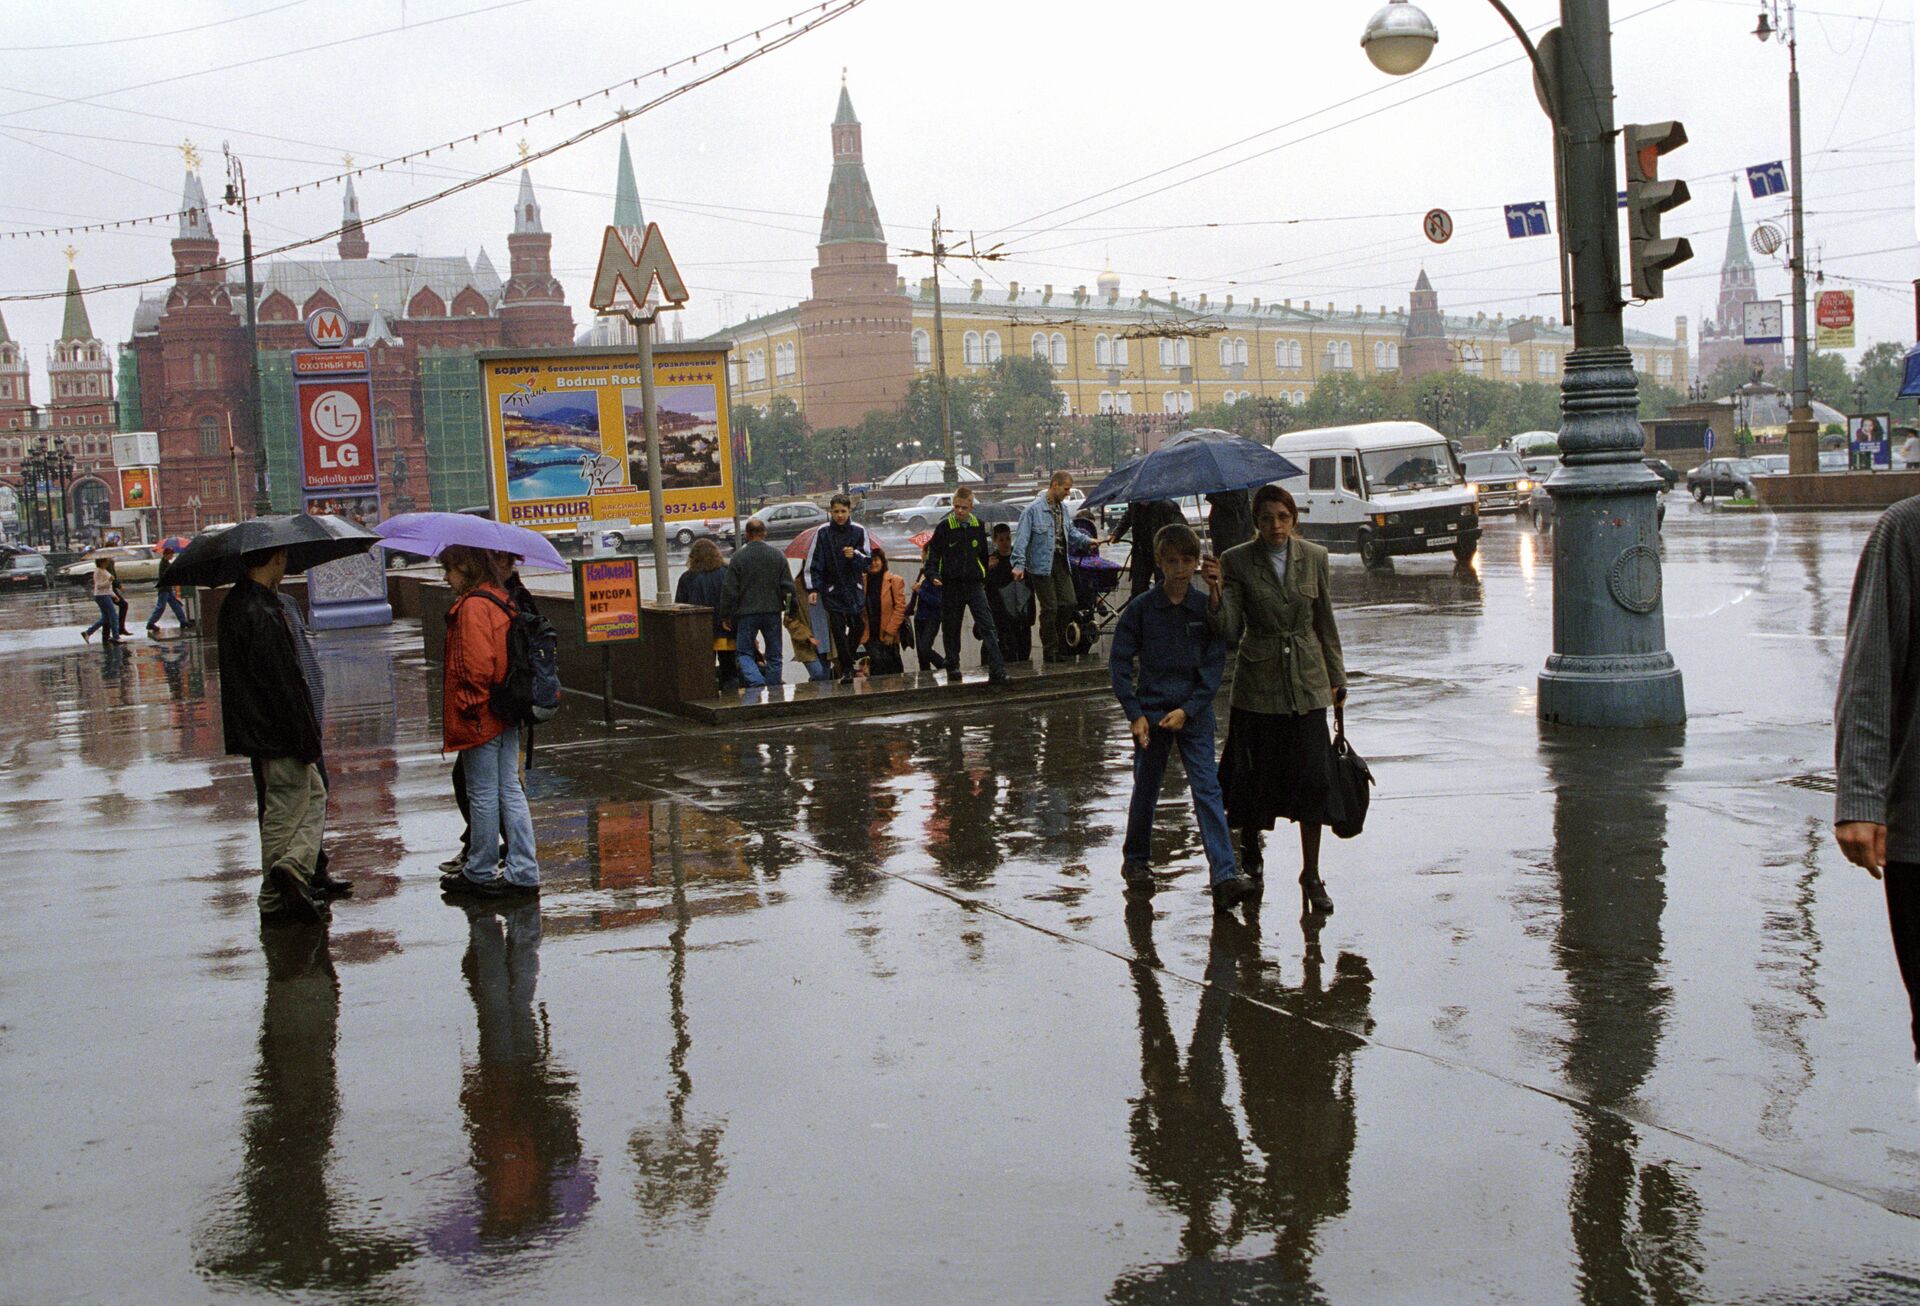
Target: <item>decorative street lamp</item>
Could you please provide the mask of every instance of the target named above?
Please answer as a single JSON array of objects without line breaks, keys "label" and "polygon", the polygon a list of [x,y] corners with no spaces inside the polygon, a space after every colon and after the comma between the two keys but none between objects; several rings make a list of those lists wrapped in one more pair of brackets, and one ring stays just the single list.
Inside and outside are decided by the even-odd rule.
[{"label": "decorative street lamp", "polygon": [[1050,476],[1054,470],[1054,439],[1059,427],[1058,419],[1049,415],[1041,419],[1039,426],[1045,445],[1045,461]]},{"label": "decorative street lamp", "polygon": [[[1677,123],[1615,131],[1608,0],[1560,0],[1560,25],[1536,46],[1502,0],[1488,0],[1521,41],[1536,72],[1536,92],[1554,128],[1556,188],[1561,225],[1563,289],[1570,299],[1575,348],[1567,357],[1562,383],[1561,465],[1547,485],[1555,505],[1553,651],[1538,678],[1537,715],[1546,724],[1652,728],[1686,721],[1682,677],[1666,647],[1656,513],[1657,477],[1642,463],[1644,436],[1637,419],[1637,382],[1623,332],[1616,134],[1625,134],[1630,151],[1629,220],[1636,297],[1658,298],[1660,272],[1691,254],[1682,244],[1658,240],[1657,212],[1686,198],[1676,183],[1655,181],[1659,154],[1686,139]],[[1392,0],[1370,19],[1361,44],[1377,68],[1396,76],[1423,65],[1438,37],[1431,21],[1407,0]]]}]

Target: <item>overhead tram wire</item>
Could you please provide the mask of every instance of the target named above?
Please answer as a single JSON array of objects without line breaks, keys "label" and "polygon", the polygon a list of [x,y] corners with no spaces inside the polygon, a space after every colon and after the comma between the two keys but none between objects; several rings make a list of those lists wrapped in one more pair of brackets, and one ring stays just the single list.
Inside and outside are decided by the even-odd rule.
[{"label": "overhead tram wire", "polygon": [[250,20],[305,4],[309,0],[283,0],[283,2],[244,14],[234,15],[168,31],[56,44],[0,46],[0,53],[39,53],[66,50],[95,48],[136,43],[195,33]]},{"label": "overhead tram wire", "polygon": [[[656,77],[665,77],[680,66],[696,67],[700,58],[729,53],[732,45],[753,41],[782,42],[796,30],[794,25],[810,14],[818,16],[847,0],[819,0],[789,14],[763,23],[748,31],[642,73],[471,132],[463,132],[443,142],[355,167],[338,170],[328,175],[248,196],[250,204],[344,181],[349,178],[365,176],[426,159],[436,152],[451,152],[457,148],[478,143],[488,135],[499,136],[512,127],[525,127],[542,118],[551,119],[563,110],[583,107],[593,99],[610,99],[614,91],[638,87]],[[317,142],[262,134],[248,130],[186,120],[81,99],[85,106],[226,132],[233,135],[267,139],[328,151],[333,147]],[[9,239],[69,235],[123,226],[178,220],[182,211],[175,211],[82,226],[54,227],[6,233]],[[0,86],[0,90],[41,96],[45,93]],[[28,110],[54,106],[50,104],[28,106]],[[530,0],[508,0],[516,5]],[[782,26],[791,30],[780,33]]]},{"label": "overhead tram wire", "polygon": [[173,75],[81,96],[63,97],[46,97],[44,92],[25,92],[47,98],[47,103],[0,110],[0,118],[72,105],[88,105],[101,98],[178,82],[351,44],[400,32],[405,32],[526,4],[533,0],[499,0],[492,4],[416,22],[335,39],[291,50],[267,54],[212,67],[194,69]]},{"label": "overhead tram wire", "polygon": [[[657,95],[634,111],[626,111],[516,160],[397,207],[360,220],[362,228],[389,221],[459,194],[560,152],[673,101],[725,75],[781,49],[861,7],[867,0],[827,0],[812,18],[709,72]],[[256,261],[328,241],[344,234],[345,223],[320,233],[254,253]],[[172,282],[173,272],[157,276],[104,283],[82,288],[82,293],[91,294]],[[0,303],[64,298],[66,290],[0,294]],[[224,271],[239,266],[240,259],[226,259],[207,265],[205,271]]]}]

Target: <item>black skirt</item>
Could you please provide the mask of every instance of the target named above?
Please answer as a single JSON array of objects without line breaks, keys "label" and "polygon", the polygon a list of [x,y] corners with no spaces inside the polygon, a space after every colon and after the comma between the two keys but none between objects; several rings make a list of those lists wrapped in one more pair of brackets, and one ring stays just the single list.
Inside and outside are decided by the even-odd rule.
[{"label": "black skirt", "polygon": [[1325,708],[1298,714],[1264,713],[1236,707],[1232,709],[1220,775],[1229,825],[1236,829],[1271,830],[1279,819],[1307,824],[1327,824],[1335,763]]}]

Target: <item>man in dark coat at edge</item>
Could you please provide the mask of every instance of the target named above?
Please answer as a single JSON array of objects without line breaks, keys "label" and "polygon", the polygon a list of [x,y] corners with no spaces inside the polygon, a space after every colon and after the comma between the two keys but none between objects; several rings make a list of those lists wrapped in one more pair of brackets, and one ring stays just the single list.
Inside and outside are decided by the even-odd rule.
[{"label": "man in dark coat at edge", "polygon": [[1145,592],[1160,576],[1153,556],[1154,542],[1163,526],[1185,523],[1179,507],[1169,500],[1130,502],[1105,542],[1112,544],[1131,533],[1134,542],[1129,559],[1131,578],[1130,601]]},{"label": "man in dark coat at edge", "polygon": [[311,884],[324,831],[326,784],[317,764],[321,756],[320,732],[291,628],[275,591],[286,569],[285,548],[244,554],[245,573],[222,602],[218,622],[218,652],[225,747],[229,754],[249,757],[264,795],[259,817],[263,877],[257,901],[265,923],[320,923],[331,917],[325,897]]}]

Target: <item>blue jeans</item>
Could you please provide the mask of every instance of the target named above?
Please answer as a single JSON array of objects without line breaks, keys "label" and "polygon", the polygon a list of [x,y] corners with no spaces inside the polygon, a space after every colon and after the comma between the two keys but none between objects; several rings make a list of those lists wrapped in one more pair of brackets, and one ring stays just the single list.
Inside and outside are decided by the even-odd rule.
[{"label": "blue jeans", "polygon": [[95,595],[94,599],[100,610],[102,616],[83,631],[83,637],[90,637],[95,630],[103,630],[103,641],[116,643],[119,639],[119,617],[117,607],[111,595]]},{"label": "blue jeans", "polygon": [[174,615],[176,621],[183,629],[186,625],[186,617],[183,606],[173,590],[164,588],[159,591],[155,606],[146,624],[150,628],[156,625],[166,609],[170,608]]},{"label": "blue jeans", "polygon": [[[1238,873],[1219,782],[1215,754],[1215,716],[1211,706],[1177,732],[1153,728],[1146,748],[1135,747],[1133,755],[1134,783],[1122,853],[1127,861],[1150,865],[1153,819],[1170,750],[1178,744],[1210,870],[1210,883],[1217,884]],[[1164,711],[1145,712],[1150,723],[1165,715]]]},{"label": "blue jeans", "polygon": [[504,833],[507,848],[505,880],[528,887],[540,883],[531,813],[519,778],[520,729],[511,725],[495,738],[462,752],[461,759],[469,800],[471,839],[464,874],[474,881],[487,881],[495,878],[500,834]]},{"label": "blue jeans", "polygon": [[[782,669],[781,619],[779,613],[761,613],[738,614],[734,620],[738,667],[742,681],[749,688],[780,684]],[[755,656],[755,650],[764,644],[764,671]]]}]

